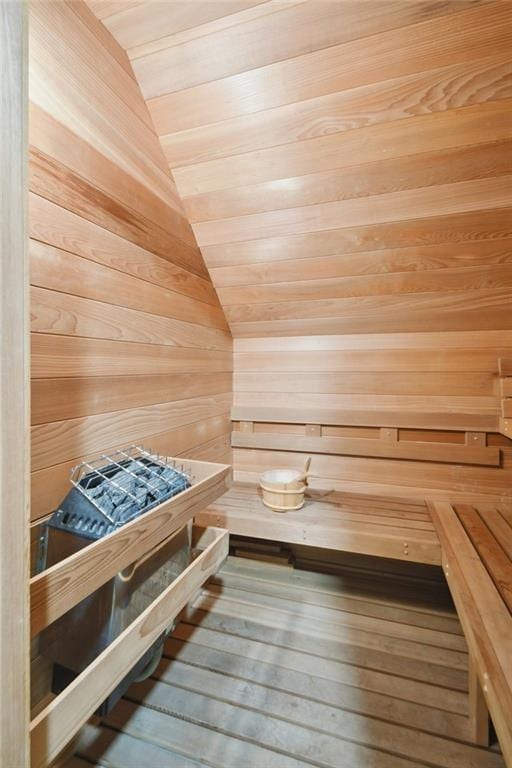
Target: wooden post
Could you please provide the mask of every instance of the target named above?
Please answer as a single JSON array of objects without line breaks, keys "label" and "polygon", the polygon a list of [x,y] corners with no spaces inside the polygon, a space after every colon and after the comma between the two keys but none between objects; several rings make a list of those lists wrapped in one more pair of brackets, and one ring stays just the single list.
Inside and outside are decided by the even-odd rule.
[{"label": "wooden post", "polygon": [[28,614],[29,547],[28,472],[29,465],[28,430],[28,279],[26,237],[27,80],[26,5],[22,2],[0,2],[0,323],[0,631],[0,679],[2,683],[2,695],[0,699],[0,764],[6,768],[25,768],[29,763],[29,653]]},{"label": "wooden post", "polygon": [[474,662],[470,653],[469,660],[469,670],[468,674],[469,690],[469,714],[470,738],[477,745],[489,747],[489,714],[483,691],[479,680]]}]

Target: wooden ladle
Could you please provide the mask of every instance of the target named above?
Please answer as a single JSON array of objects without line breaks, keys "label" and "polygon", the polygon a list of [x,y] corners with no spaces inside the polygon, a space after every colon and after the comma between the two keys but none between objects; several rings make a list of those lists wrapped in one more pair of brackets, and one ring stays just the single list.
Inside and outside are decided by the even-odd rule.
[{"label": "wooden ladle", "polygon": [[310,464],[311,466],[312,457],[310,456],[306,460],[303,472],[297,479],[298,480],[303,480],[306,485],[307,483],[307,477],[308,479]]}]

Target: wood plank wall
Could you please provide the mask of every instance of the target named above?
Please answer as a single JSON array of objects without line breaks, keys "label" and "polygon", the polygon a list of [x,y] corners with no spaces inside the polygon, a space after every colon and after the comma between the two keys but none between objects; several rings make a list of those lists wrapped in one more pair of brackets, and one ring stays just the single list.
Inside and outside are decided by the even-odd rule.
[{"label": "wood plank wall", "polygon": [[84,456],[96,455],[119,445],[141,442],[161,452],[215,460],[228,460],[232,379],[232,339],[223,313],[184,211],[127,56],[86,5],[79,1],[30,4],[30,191],[32,362],[32,520],[50,513],[68,489],[69,469]]},{"label": "wood plank wall", "polygon": [[[480,0],[354,0],[290,2],[210,3],[117,6],[103,0],[90,3],[127,52],[237,344],[235,351],[235,408],[280,408],[306,412],[313,421],[317,409],[349,410],[372,430],[382,425],[382,414],[400,410],[410,433],[423,428],[416,440],[464,440],[463,434],[425,432],[425,425],[479,425],[483,431],[494,432],[499,411],[496,383],[499,357],[512,347],[512,151],[512,3]],[[312,466],[343,485],[367,491],[381,483],[407,493],[410,487],[511,495],[512,443],[491,434],[489,444],[503,444],[503,468],[488,468],[367,458],[316,456]],[[234,455],[238,479],[255,479],[261,470],[276,463],[298,465],[301,455],[239,448]]]}]

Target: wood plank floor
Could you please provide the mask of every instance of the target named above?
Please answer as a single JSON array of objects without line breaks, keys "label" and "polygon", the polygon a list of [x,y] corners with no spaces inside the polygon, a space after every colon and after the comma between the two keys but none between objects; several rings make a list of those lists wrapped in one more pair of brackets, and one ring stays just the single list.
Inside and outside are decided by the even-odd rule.
[{"label": "wood plank floor", "polygon": [[166,644],[165,656],[153,677],[130,688],[125,697],[101,724],[86,726],[78,740],[76,755],[65,768],[88,768],[91,764],[119,768],[298,768],[305,765],[326,768],[408,768],[415,765],[436,768],[505,768],[496,746],[488,751],[468,744],[467,695],[467,647],[448,595],[444,595],[427,579],[415,578],[414,589],[403,589],[404,579],[385,572],[379,578],[351,568],[332,576],[239,557],[230,557],[220,573],[203,589]]}]

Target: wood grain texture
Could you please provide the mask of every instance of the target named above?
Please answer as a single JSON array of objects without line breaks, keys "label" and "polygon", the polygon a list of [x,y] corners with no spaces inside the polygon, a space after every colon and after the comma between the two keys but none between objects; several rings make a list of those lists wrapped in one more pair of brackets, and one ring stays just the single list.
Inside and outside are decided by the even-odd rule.
[{"label": "wood grain texture", "polygon": [[[243,344],[235,353],[235,411],[249,422],[264,412],[277,422],[279,412],[334,413],[347,420],[331,427],[462,430],[495,432],[501,415],[497,360],[510,349],[512,166],[511,76],[512,6],[502,2],[316,2],[308,0],[284,5],[273,2],[222,12],[215,18],[180,24],[170,7],[157,31],[158,8],[139,6],[107,15],[107,24],[128,51],[151,116],[233,335]],[[509,493],[510,446],[505,437],[501,466],[479,470],[479,489],[464,469],[432,463],[423,475],[412,459],[408,462],[370,458],[334,463],[345,480],[375,488],[385,482],[402,487],[418,483],[431,489]],[[253,475],[273,457],[271,449],[236,448],[240,476]],[[356,467],[357,479],[350,479],[347,466]],[[276,462],[288,453],[275,450]]]},{"label": "wood grain texture", "polygon": [[[168,456],[172,450],[177,455],[193,459],[226,463],[221,459],[231,458],[230,439],[231,426],[229,412],[220,415],[151,435],[150,439],[146,439],[143,425],[138,440],[144,441],[147,448]],[[78,461],[73,459],[32,473],[31,482],[34,490],[31,517],[34,522],[52,513],[69,490],[69,474]],[[98,454],[81,455],[80,460],[96,458],[104,451],[99,451]],[[127,444],[119,440],[112,448],[122,448]]]},{"label": "wood grain texture", "polygon": [[[479,518],[478,511],[472,507],[455,507],[445,502],[431,504],[432,517],[440,538],[443,554],[443,568],[463,626],[474,665],[501,744],[506,764],[512,759],[512,736],[508,714],[512,701],[510,660],[510,634],[512,618],[509,607],[493,580],[499,572],[500,563],[499,559],[505,556],[499,544],[493,539],[494,558],[489,572],[489,531]],[[510,575],[510,561],[508,561],[508,570]]]},{"label": "wood grain texture", "polygon": [[214,501],[227,489],[230,470],[228,466],[191,461],[190,470],[197,475],[197,482],[177,497],[170,499],[125,525],[122,530],[117,530],[59,562],[55,567],[33,577],[30,584],[31,600],[31,635],[34,636],[85,598],[116,574],[145,555],[161,542],[193,518],[195,513]]},{"label": "wood grain texture", "polygon": [[32,382],[33,406],[33,521],[51,512],[68,490],[69,465],[79,453],[81,458],[133,441],[141,443],[152,437],[167,454],[195,449],[205,457],[228,457],[229,411],[231,399],[231,334],[163,154],[126,53],[82,1],[49,5],[36,3],[31,10],[30,232],[31,236],[31,317],[33,336]]},{"label": "wood grain texture", "polygon": [[[236,768],[245,763],[272,768],[303,768],[307,765],[341,768],[410,768],[416,763],[427,762],[434,768],[465,768],[473,763],[481,768],[503,768],[503,759],[495,752],[468,744],[467,684],[459,679],[466,674],[465,651],[452,652],[448,666],[439,666],[440,659],[448,660],[447,644],[455,638],[459,643],[461,630],[452,607],[446,604],[446,589],[429,579],[418,579],[412,591],[401,576],[387,572],[382,558],[372,568],[370,559],[334,553],[329,573],[312,573],[286,566],[290,550],[272,543],[279,565],[258,561],[254,552],[251,557],[232,557],[198,596],[165,646],[164,657],[152,680],[133,686],[128,700],[122,701],[101,726],[88,727],[81,734],[71,768],[82,768],[81,758],[137,768],[176,764],[190,768],[207,752],[212,768]],[[393,568],[411,575],[420,568],[394,561]],[[459,681],[456,691],[443,685],[442,675]],[[372,624],[373,636],[354,627],[356,622]],[[430,643],[429,623],[438,628],[436,647]],[[365,565],[371,568],[366,584],[357,570]],[[292,550],[304,552],[306,548],[293,546]],[[429,669],[428,685],[423,674]],[[465,667],[455,669],[456,660]],[[231,539],[236,549],[241,542]]]},{"label": "wood grain texture", "polygon": [[[375,82],[381,82],[405,75],[467,60],[468,47],[475,58],[488,56],[490,50],[507,50],[511,10],[506,3],[495,2],[462,10],[457,4],[430,6],[434,19],[372,35],[370,47],[365,37],[257,68],[150,100],[148,105],[159,135],[179,131],[318,97]],[[401,12],[407,16],[413,6],[422,6],[416,3],[401,7]],[[451,6],[455,12],[446,14]]]},{"label": "wood grain texture", "polygon": [[2,106],[0,125],[0,442],[0,672],[4,685],[11,693],[0,700],[0,752],[2,765],[27,766],[29,761],[30,656],[28,635],[29,607],[27,590],[30,560],[28,527],[30,500],[27,471],[29,452],[28,431],[30,399],[29,395],[28,312],[27,197],[27,103],[28,17],[26,5],[17,3],[1,3],[0,8],[0,102]]},{"label": "wood grain texture", "polygon": [[[277,515],[264,506],[257,487],[235,484],[227,493],[198,515],[199,525],[221,525],[234,534],[259,538],[266,528],[271,532],[267,538],[285,542],[360,553],[433,564],[440,564],[440,547],[431,522],[409,520],[405,522],[399,517],[390,517],[387,513],[393,506],[392,500],[376,497],[376,506],[369,500],[366,507],[362,505],[351,506],[350,500],[341,500],[339,504],[327,497],[328,501],[308,497],[302,509],[294,512],[292,521],[287,514]],[[378,504],[387,502],[388,506],[381,515]]]},{"label": "wood grain texture", "polygon": [[106,648],[104,652],[31,722],[31,765],[35,768],[43,768],[55,759],[69,740],[89,718],[106,695],[115,688],[133,665],[169,625],[210,576],[216,572],[228,554],[228,535],[224,530],[210,530],[204,535],[207,541],[202,552],[118,638]]},{"label": "wood grain texture", "polygon": [[[467,1],[439,7],[430,0],[420,0],[405,7],[399,0],[391,0],[384,5],[378,0],[369,0],[362,5],[354,0],[334,4],[327,0],[318,0],[313,3],[292,4],[279,11],[191,41],[178,47],[173,46],[138,59],[132,64],[145,99],[149,99],[169,93],[189,89],[201,84],[306,54],[402,26],[468,6]],[[138,28],[135,32],[140,41],[144,41]],[[145,19],[154,15],[145,13]],[[167,76],[172,71],[172,80]]]}]

